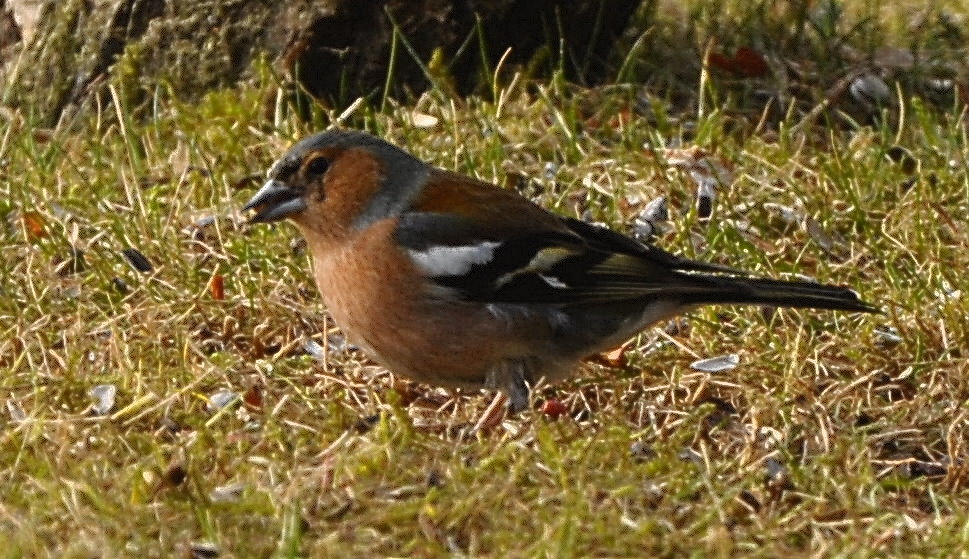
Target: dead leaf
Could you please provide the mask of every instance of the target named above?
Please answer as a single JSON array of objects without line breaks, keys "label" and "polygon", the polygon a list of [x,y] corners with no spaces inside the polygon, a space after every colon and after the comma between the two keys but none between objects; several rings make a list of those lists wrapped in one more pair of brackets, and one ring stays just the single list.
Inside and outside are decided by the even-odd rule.
[{"label": "dead leaf", "polygon": [[38,143],[43,144],[50,142],[54,136],[54,130],[45,128],[36,128],[32,130],[33,139]]},{"label": "dead leaf", "polygon": [[626,354],[636,340],[632,339],[623,344],[608,351],[602,352],[586,357],[583,361],[594,363],[613,368],[622,368],[628,365]]},{"label": "dead leaf", "polygon": [[749,47],[743,46],[738,49],[734,57],[734,71],[746,77],[761,77],[767,75],[769,71],[769,67],[764,57],[757,51]]},{"label": "dead leaf", "polygon": [[763,56],[757,51],[749,47],[744,46],[737,49],[733,57],[717,52],[711,52],[708,57],[709,66],[748,78],[762,77],[768,74],[769,70],[769,66]]},{"label": "dead leaf", "polygon": [[21,220],[28,235],[34,238],[41,238],[46,236],[44,217],[39,212],[31,211],[26,211],[21,214]]},{"label": "dead leaf", "polygon": [[498,392],[492,401],[476,422],[470,433],[476,433],[488,430],[498,425],[505,415],[505,405],[507,398],[504,393]]},{"label": "dead leaf", "polygon": [[253,410],[261,410],[263,405],[263,391],[259,385],[251,385],[244,393],[242,397],[244,404],[249,408]]},{"label": "dead leaf", "polygon": [[220,301],[224,300],[225,296],[224,281],[224,277],[220,274],[214,274],[211,279],[209,286],[211,294],[214,300]]}]

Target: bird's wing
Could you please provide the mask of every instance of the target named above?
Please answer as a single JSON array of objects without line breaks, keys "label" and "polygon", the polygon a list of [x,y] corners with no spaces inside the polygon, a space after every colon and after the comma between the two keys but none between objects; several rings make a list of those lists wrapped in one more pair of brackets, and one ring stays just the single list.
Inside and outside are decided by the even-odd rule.
[{"label": "bird's wing", "polygon": [[466,300],[494,303],[579,303],[633,299],[663,295],[674,297],[710,287],[708,280],[678,271],[694,269],[723,271],[717,267],[683,260],[657,248],[645,245],[607,229],[586,224],[581,221],[557,218],[555,228],[542,227],[527,221],[516,229],[473,220],[461,215],[427,212],[411,212],[400,217],[394,238],[423,274],[437,284],[455,291]]},{"label": "bird's wing", "polygon": [[732,268],[681,258],[652,245],[644,244],[609,229],[551,213],[512,192],[451,173],[436,171],[409,211],[400,216],[394,238],[426,277],[463,299],[489,303],[609,304],[628,302],[634,306],[663,298],[686,306],[710,303],[743,303],[869,311],[874,310],[849,289],[810,282],[793,282],[756,278]]},{"label": "bird's wing", "polygon": [[516,232],[504,227],[496,229],[455,215],[423,212],[405,214],[399,219],[395,235],[396,241],[423,274],[437,284],[454,291],[463,299],[484,302],[563,302],[577,294],[554,275],[555,265],[583,256],[588,250],[581,238],[567,229],[553,230],[526,228]]},{"label": "bird's wing", "polygon": [[496,230],[457,215],[422,212],[405,214],[399,221],[395,238],[419,269],[437,285],[447,288],[463,299],[488,303],[611,304],[624,301],[643,303],[662,298],[687,306],[698,304],[766,304],[780,306],[827,308],[870,312],[875,309],[859,299],[855,292],[846,288],[801,281],[788,281],[756,278],[730,268],[684,259],[650,245],[645,245],[611,230],[568,218],[559,218],[563,228],[524,227],[520,231]]},{"label": "bird's wing", "polygon": [[398,219],[395,240],[425,276],[464,299],[485,302],[565,302],[580,295],[577,290],[563,284],[553,274],[556,265],[585,256],[590,250],[582,236],[574,231],[560,218],[513,192],[457,174],[435,169],[418,197]]}]

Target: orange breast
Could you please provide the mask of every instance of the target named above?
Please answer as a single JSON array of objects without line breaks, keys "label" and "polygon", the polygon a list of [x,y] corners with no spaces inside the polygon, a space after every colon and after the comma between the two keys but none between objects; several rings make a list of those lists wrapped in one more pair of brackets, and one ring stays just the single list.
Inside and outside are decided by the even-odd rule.
[{"label": "orange breast", "polygon": [[505,359],[533,356],[541,339],[551,335],[548,321],[525,310],[517,317],[496,315],[483,304],[442,297],[416,280],[420,277],[409,257],[392,243],[393,219],[370,226],[340,249],[315,253],[314,266],[316,280],[330,313],[350,339],[368,351],[370,356],[394,372],[418,381],[453,387],[481,388],[490,368]]}]

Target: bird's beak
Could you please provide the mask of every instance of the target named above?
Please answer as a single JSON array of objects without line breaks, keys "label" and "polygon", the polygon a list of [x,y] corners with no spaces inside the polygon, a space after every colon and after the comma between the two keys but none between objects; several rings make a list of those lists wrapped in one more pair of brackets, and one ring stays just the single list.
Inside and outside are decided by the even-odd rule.
[{"label": "bird's beak", "polygon": [[241,211],[245,212],[252,211],[256,212],[250,219],[250,223],[265,223],[281,220],[306,209],[306,204],[301,191],[297,190],[278,180],[269,179],[249,201]]}]

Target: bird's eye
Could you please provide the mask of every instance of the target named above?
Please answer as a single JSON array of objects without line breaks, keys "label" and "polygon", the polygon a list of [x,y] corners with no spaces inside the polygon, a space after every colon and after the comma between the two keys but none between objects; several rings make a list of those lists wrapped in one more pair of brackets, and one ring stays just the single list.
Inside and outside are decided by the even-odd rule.
[{"label": "bird's eye", "polygon": [[309,174],[314,175],[320,175],[324,174],[327,170],[329,166],[329,162],[323,157],[318,157],[311,160],[307,163],[305,168]]}]

